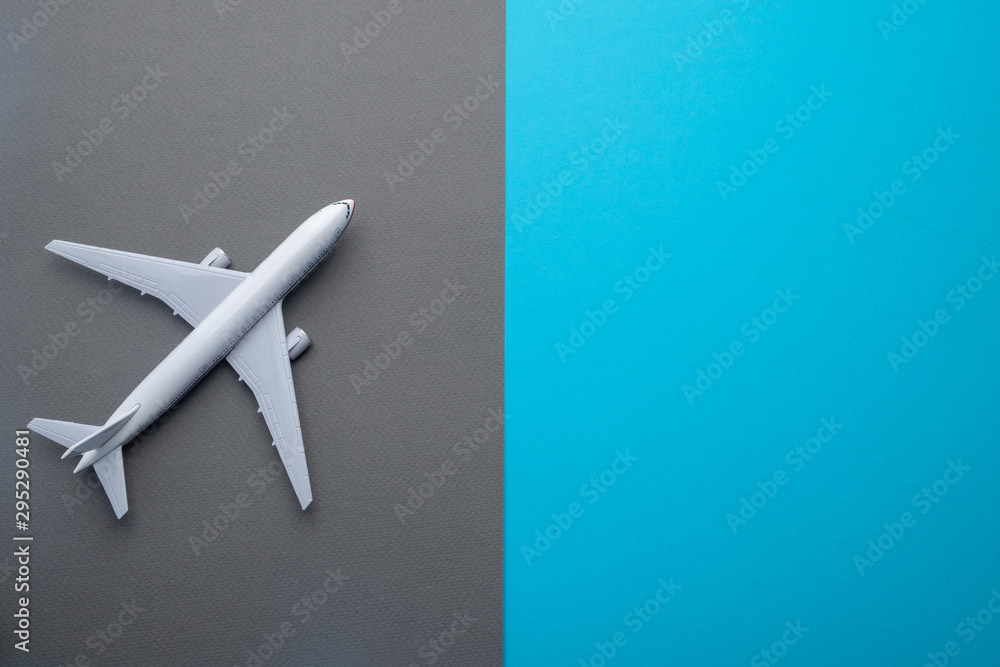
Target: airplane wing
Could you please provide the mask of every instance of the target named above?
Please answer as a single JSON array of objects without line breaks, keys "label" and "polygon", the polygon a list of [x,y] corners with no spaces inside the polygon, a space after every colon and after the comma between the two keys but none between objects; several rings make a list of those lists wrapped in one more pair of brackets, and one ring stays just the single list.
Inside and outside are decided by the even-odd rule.
[{"label": "airplane wing", "polygon": [[270,309],[239,342],[226,358],[253,391],[270,432],[302,508],[306,508],[313,501],[307,468],[289,357],[286,345],[287,338],[282,312],[282,301]]},{"label": "airplane wing", "polygon": [[143,294],[150,293],[169,305],[191,325],[196,326],[246,278],[246,273],[204,265],[55,240],[45,246],[52,252],[140,290]]},{"label": "airplane wing", "polygon": [[94,467],[119,520],[127,512],[128,508],[124,472],[122,448],[119,447],[95,463]]}]

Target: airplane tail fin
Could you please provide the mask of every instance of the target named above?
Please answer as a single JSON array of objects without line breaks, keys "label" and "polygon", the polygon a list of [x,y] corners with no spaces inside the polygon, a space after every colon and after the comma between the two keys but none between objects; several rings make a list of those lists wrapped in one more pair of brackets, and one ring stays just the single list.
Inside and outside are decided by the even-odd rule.
[{"label": "airplane tail fin", "polygon": [[89,437],[102,427],[63,421],[36,418],[29,423],[28,428],[38,434],[50,439],[67,448],[71,448],[79,442]]},{"label": "airplane tail fin", "polygon": [[99,448],[105,444],[120,431],[139,409],[141,405],[137,404],[126,414],[102,426],[96,426],[56,420],[35,418],[28,425],[29,429],[54,441],[68,449],[62,456],[63,460],[72,455],[79,455]]},{"label": "airplane tail fin", "polygon": [[[104,445],[119,432],[138,410],[138,404],[125,415],[104,426],[97,426],[47,419],[34,419],[27,425],[30,430],[48,438],[67,448],[62,458],[75,454],[81,455],[85,452],[94,450]],[[128,507],[124,474],[122,450],[118,448],[94,463],[94,467],[119,520],[127,511]]]}]

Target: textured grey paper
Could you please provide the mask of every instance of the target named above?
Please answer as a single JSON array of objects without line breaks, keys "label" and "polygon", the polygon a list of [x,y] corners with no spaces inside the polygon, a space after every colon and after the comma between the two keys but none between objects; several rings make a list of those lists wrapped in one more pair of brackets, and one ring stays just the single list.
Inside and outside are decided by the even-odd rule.
[{"label": "textured grey paper", "polygon": [[[487,432],[503,404],[504,4],[415,0],[363,2],[104,2],[16,0],[0,7],[0,254],[3,382],[0,452],[0,540],[0,665],[493,665],[502,663],[502,429]],[[101,424],[126,395],[190,330],[161,303],[43,250],[48,240],[61,239],[197,262],[218,244],[233,258],[233,269],[250,271],[304,219],[333,200],[355,198],[358,210],[337,249],[284,303],[286,326],[302,326],[315,343],[293,366],[314,502],[300,511],[250,390],[221,364],[154,429],[124,450],[130,512],[118,522],[93,473],[74,475],[59,446],[36,435],[30,439],[31,522],[26,534],[14,529],[14,432],[35,416]],[[15,534],[31,535],[30,655],[14,649]],[[376,355],[405,332],[411,342],[392,358]],[[439,312],[447,280],[460,294]]]}]

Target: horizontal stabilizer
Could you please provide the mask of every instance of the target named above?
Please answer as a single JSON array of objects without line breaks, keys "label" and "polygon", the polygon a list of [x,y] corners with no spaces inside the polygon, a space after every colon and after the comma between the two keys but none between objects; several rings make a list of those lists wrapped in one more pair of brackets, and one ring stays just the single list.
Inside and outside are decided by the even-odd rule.
[{"label": "horizontal stabilizer", "polygon": [[140,409],[140,404],[136,404],[129,412],[117,419],[101,427],[68,449],[62,456],[63,459],[75,454],[80,454],[97,449],[106,444],[117,434],[136,413]]},{"label": "horizontal stabilizer", "polygon": [[[139,408],[138,404],[125,415],[109,424],[98,426],[48,419],[33,419],[27,426],[31,431],[48,438],[67,448],[66,455],[79,454],[96,449],[105,444],[127,424]],[[123,462],[122,449],[118,448],[94,463],[94,467],[119,520],[128,510]]]},{"label": "horizontal stabilizer", "polygon": [[52,440],[65,447],[70,448],[97,431],[102,427],[63,421],[35,418],[27,425],[30,430]]},{"label": "horizontal stabilizer", "polygon": [[127,511],[128,507],[124,474],[122,449],[119,447],[95,463],[94,467],[119,520]]}]

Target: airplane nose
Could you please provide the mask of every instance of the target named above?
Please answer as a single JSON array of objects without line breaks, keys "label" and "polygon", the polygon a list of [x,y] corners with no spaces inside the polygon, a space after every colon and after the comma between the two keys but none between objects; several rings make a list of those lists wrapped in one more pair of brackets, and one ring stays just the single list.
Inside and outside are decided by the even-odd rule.
[{"label": "airplane nose", "polygon": [[339,202],[347,205],[348,209],[348,221],[352,217],[356,207],[355,200],[351,199],[346,199]]}]

